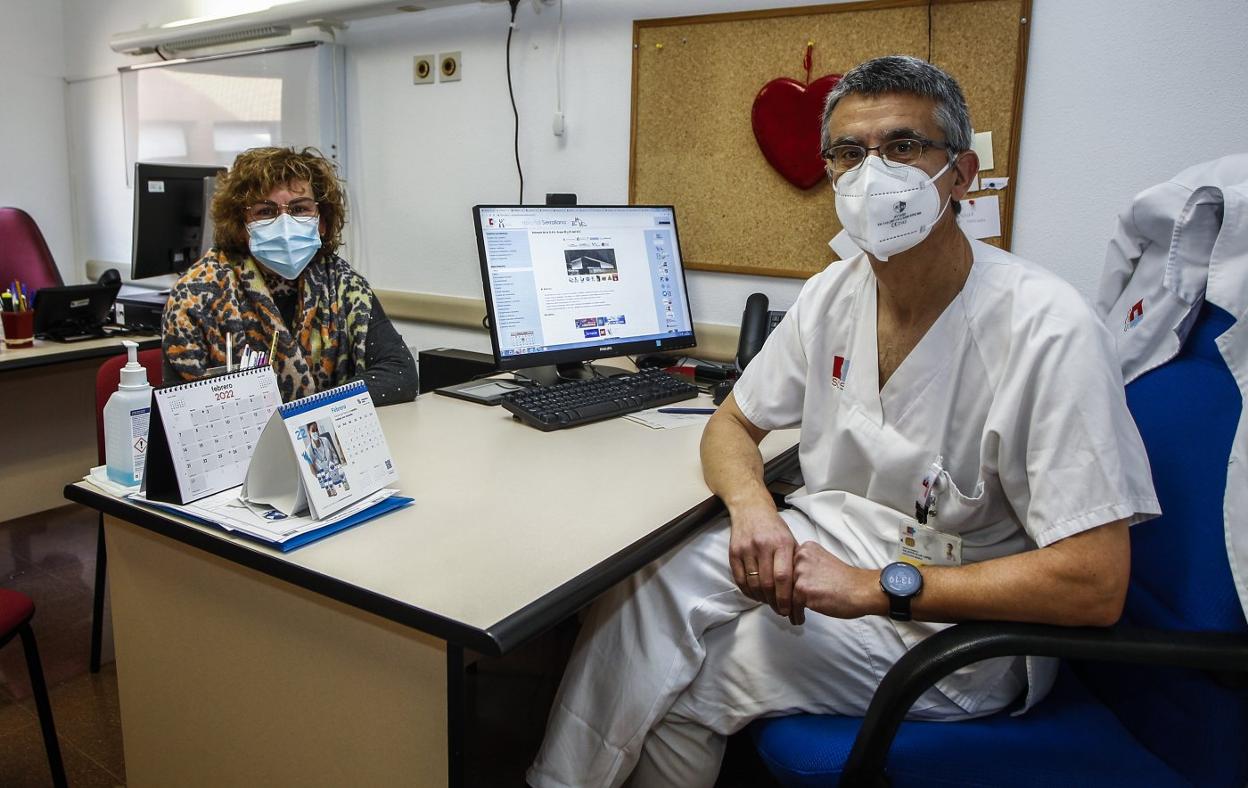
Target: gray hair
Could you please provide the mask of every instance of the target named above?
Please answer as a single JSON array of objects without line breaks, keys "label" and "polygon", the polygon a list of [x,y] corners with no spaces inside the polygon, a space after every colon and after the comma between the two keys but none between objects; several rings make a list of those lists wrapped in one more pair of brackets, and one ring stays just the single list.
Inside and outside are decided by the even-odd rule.
[{"label": "gray hair", "polygon": [[876,96],[891,93],[904,93],[930,98],[935,101],[934,120],[942,132],[950,155],[970,149],[973,133],[965,98],[957,82],[946,72],[926,61],[910,56],[893,55],[881,57],[859,64],[846,73],[827,97],[822,119],[821,144],[826,149],[829,145],[828,123],[833,110],[841,99],[848,95]]}]

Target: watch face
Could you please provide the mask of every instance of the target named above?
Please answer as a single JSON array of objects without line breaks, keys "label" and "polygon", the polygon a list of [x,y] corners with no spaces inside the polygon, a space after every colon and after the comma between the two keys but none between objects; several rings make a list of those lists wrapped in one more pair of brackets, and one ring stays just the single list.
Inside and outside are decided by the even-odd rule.
[{"label": "watch face", "polygon": [[912,596],[918,592],[922,585],[922,577],[918,569],[906,563],[897,562],[886,566],[881,574],[880,582],[885,591],[892,595],[904,597]]}]

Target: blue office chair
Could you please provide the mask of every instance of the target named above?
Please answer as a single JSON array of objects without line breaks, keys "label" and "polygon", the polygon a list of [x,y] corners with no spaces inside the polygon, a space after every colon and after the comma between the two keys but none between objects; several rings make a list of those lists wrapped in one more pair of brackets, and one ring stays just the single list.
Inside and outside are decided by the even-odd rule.
[{"label": "blue office chair", "polygon": [[[1227,311],[1205,304],[1179,356],[1127,385],[1127,400],[1145,442],[1164,516],[1131,528],[1132,575],[1122,622],[1111,628],[1078,628],[990,622],[963,623],[938,633],[911,650],[885,676],[863,720],[819,715],[800,715],[756,722],[750,730],[764,763],[784,786],[880,785],[911,786],[1243,786],[1248,784],[1248,624],[1233,586],[1226,550],[1222,513],[1230,449],[1242,408],[1240,393],[1213,340],[1235,322]],[[1065,661],[1051,695],[1021,718],[1004,713],[957,723],[902,721],[913,701],[937,680],[962,666],[987,658],[1024,654],[1062,657]]]}]

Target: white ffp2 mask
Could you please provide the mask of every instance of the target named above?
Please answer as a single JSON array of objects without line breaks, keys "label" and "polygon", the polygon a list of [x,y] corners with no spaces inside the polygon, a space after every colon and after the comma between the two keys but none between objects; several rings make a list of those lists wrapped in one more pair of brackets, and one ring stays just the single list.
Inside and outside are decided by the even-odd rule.
[{"label": "white ffp2 mask", "polygon": [[895,254],[909,250],[924,240],[948,207],[949,200],[942,206],[934,182],[953,165],[952,159],[933,176],[912,165],[889,165],[877,156],[868,156],[860,166],[833,181],[836,210],[843,227],[857,245],[882,262]]}]

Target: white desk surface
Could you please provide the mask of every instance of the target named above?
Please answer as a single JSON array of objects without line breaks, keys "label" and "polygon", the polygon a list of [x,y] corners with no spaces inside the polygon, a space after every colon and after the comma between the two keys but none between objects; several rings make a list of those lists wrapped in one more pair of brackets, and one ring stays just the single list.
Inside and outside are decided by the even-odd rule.
[{"label": "white desk surface", "polygon": [[[504,410],[428,393],[413,403],[377,409],[401,478],[399,489],[416,500],[411,506],[285,554],[215,529],[128,504],[81,483],[65,488],[69,498],[350,604],[488,654],[506,651],[568,614],[690,533],[715,504],[703,481],[698,455],[701,427],[657,430],[620,418],[566,430],[542,432],[517,422]],[[797,430],[772,433],[762,444],[764,460],[771,461],[797,444]]]},{"label": "white desk surface", "polygon": [[104,357],[125,352],[121,343],[123,339],[129,339],[138,343],[141,349],[159,346],[160,339],[159,335],[145,335],[119,336],[65,343],[37,339],[33,340],[33,346],[21,348],[7,348],[4,342],[0,342],[0,371],[48,365],[81,359]]}]

